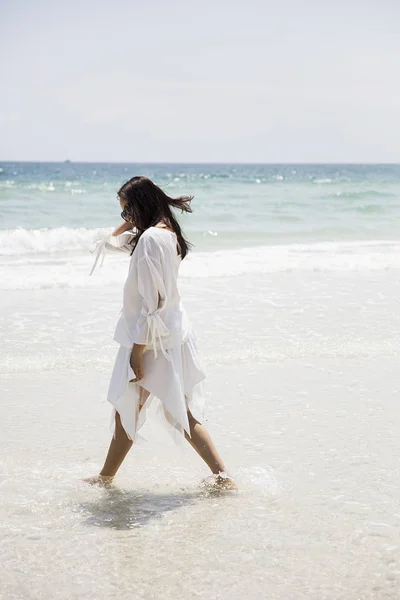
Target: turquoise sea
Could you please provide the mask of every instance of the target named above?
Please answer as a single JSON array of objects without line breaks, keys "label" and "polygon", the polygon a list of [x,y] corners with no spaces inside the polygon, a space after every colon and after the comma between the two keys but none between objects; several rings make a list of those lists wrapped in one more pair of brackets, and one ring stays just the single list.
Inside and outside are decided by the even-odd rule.
[{"label": "turquoise sea", "polygon": [[390,239],[396,237],[396,220],[400,210],[400,165],[325,165],[185,164],[6,163],[0,163],[0,229],[12,230],[19,227],[31,229],[66,227],[73,229],[79,227],[107,227],[119,220],[119,206],[116,202],[116,192],[122,183],[134,175],[146,175],[172,195],[189,194],[195,196],[193,203],[195,214],[187,218],[186,229],[197,236],[213,231],[221,245],[234,241],[238,246],[251,240],[261,243],[284,240]]},{"label": "turquoise sea", "polygon": [[[183,228],[197,253],[208,253],[191,268],[191,276],[209,274],[225,275],[238,272],[289,269],[308,266],[312,268],[354,268],[373,265],[384,268],[398,260],[399,219],[400,215],[400,165],[370,165],[162,164],[20,163],[2,162],[0,166],[0,269],[2,285],[6,287],[44,287],[48,285],[75,286],[78,282],[72,273],[65,273],[77,263],[87,269],[91,259],[89,251],[100,232],[109,231],[120,222],[120,207],[115,195],[121,184],[134,175],[146,175],[172,196],[193,195],[193,214],[180,216]],[[25,265],[28,257],[36,272],[15,282],[14,269],[20,258]]]}]

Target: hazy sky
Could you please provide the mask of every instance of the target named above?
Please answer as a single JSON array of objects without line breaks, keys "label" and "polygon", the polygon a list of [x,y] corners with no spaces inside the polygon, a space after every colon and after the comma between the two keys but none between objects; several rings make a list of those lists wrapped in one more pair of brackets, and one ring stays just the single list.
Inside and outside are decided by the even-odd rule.
[{"label": "hazy sky", "polygon": [[0,98],[0,160],[46,160],[175,162],[400,162],[400,2],[396,0],[290,0],[262,1],[118,0],[112,2],[76,0],[0,0],[1,93]]}]

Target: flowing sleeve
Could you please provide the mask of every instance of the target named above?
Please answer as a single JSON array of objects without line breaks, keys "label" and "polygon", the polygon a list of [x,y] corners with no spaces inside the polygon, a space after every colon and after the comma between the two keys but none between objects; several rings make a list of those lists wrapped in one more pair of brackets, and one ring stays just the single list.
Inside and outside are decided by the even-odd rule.
[{"label": "flowing sleeve", "polygon": [[103,264],[105,256],[107,251],[113,251],[129,253],[132,251],[132,247],[130,243],[134,236],[134,230],[129,230],[117,236],[113,236],[112,234],[108,234],[99,238],[91,249],[91,252],[96,252],[95,260],[89,275],[92,275],[101,257],[101,267]]},{"label": "flowing sleeve", "polygon": [[167,297],[161,261],[161,250],[156,240],[149,236],[144,239],[141,239],[137,249],[138,253],[137,271],[138,285],[138,290],[142,299],[142,303],[140,325],[136,330],[134,336],[133,343],[149,345],[153,348],[155,357],[157,357],[157,344],[159,343],[160,348],[164,355],[169,358],[164,349],[162,338],[169,335],[170,332],[163,320],[162,315],[163,308],[167,301]]}]

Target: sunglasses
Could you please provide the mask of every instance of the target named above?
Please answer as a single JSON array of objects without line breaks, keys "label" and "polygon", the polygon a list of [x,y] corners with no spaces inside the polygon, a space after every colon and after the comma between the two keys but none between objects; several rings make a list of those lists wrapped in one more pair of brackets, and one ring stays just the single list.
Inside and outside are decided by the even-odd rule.
[{"label": "sunglasses", "polygon": [[125,210],[123,210],[120,215],[122,219],[126,221],[127,222],[131,221],[130,220],[129,216],[128,215]]}]

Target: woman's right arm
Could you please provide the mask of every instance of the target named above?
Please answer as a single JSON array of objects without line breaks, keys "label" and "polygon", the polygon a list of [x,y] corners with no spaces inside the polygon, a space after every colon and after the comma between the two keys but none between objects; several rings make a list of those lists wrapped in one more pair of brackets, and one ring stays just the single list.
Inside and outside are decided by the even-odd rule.
[{"label": "woman's right arm", "polygon": [[129,222],[124,221],[112,232],[112,236],[117,236],[124,232],[133,228],[133,224]]},{"label": "woman's right arm", "polygon": [[[98,263],[100,256],[102,256],[102,264],[104,260],[105,252],[109,250],[116,251],[131,252],[132,248],[129,242],[135,234],[122,235],[133,228],[132,223],[123,221],[111,234],[103,235],[96,241],[95,245],[91,250],[91,252],[97,251],[95,260],[89,275],[92,275]],[[117,238],[114,240],[110,239],[113,237]],[[121,238],[117,237],[121,235]]]}]

